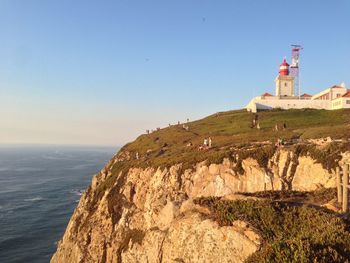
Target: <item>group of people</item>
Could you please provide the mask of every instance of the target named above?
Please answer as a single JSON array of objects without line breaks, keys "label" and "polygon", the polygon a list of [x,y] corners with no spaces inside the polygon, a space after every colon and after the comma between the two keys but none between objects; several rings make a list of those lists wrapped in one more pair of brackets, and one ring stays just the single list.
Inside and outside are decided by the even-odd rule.
[{"label": "group of people", "polygon": [[[161,128],[158,127],[158,128],[150,130],[147,129],[146,132],[146,134],[150,135],[148,134],[152,133],[156,131],[159,131]],[[182,128],[187,131],[189,130],[189,126],[188,126],[184,124],[183,123]],[[180,125],[181,124],[179,120],[177,123],[177,125]],[[187,123],[189,123],[189,118],[187,118]],[[170,127],[172,126],[169,122],[168,126]]]},{"label": "group of people", "polygon": [[[259,130],[261,129],[259,120],[259,116],[258,114],[254,114],[252,118],[251,127],[252,128],[257,128]],[[280,128],[278,124],[276,124],[274,128],[274,131],[279,131]],[[283,123],[282,128],[284,131],[287,127],[286,123]]]},{"label": "group of people", "polygon": [[203,145],[199,146],[198,150],[207,150],[211,148],[212,148],[212,140],[210,136],[209,138],[205,138],[203,142]]},{"label": "group of people", "polygon": [[184,124],[183,123],[182,127],[184,130],[189,131],[189,126],[188,126]]},{"label": "group of people", "polygon": [[[275,126],[275,129],[273,130],[278,131],[279,130],[279,126],[277,123]],[[282,127],[284,131],[287,127],[286,124],[286,123],[285,124],[284,122]]]},{"label": "group of people", "polygon": [[146,134],[148,134],[152,133],[156,131],[160,131],[161,128],[157,127],[156,129],[152,129],[151,131],[147,129],[146,132]]},{"label": "group of people", "polygon": [[254,114],[252,119],[251,128],[255,128],[260,129],[259,117],[258,114]]}]

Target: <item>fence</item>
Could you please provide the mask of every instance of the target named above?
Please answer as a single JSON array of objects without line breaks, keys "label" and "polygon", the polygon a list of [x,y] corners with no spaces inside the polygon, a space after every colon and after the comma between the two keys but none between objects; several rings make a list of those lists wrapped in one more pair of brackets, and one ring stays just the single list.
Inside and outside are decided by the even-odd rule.
[{"label": "fence", "polygon": [[349,212],[349,191],[350,187],[349,178],[349,164],[345,164],[341,167],[337,167],[336,169],[337,191],[337,197],[338,203],[342,203],[342,212],[346,213]]}]

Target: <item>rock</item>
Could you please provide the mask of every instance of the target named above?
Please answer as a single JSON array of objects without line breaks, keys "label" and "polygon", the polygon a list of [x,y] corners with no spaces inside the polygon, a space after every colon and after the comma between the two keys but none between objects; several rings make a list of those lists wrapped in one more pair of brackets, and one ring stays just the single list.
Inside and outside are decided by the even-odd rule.
[{"label": "rock", "polygon": [[[321,186],[322,187],[335,187],[335,172],[329,172],[323,168],[321,164],[317,163],[310,157],[300,157],[299,160],[299,164],[296,169],[295,173],[293,177],[292,186],[293,184],[293,190],[302,191],[312,191],[317,189]],[[313,174],[315,176],[309,176]]]},{"label": "rock", "polygon": [[178,210],[171,201],[168,201],[167,203],[162,209],[159,214],[156,222],[159,229],[163,231],[169,228],[170,225],[174,219],[178,211]]},{"label": "rock", "polygon": [[[335,186],[335,175],[329,172],[309,157],[298,157],[284,148],[277,152],[269,161],[269,167],[260,167],[256,160],[249,158],[241,162],[244,170],[243,175],[237,175],[232,169],[232,163],[227,159],[221,164],[213,164],[207,165],[203,162],[197,164],[194,169],[180,173],[182,164],[175,165],[166,169],[144,168],[132,168],[126,174],[120,173],[117,177],[119,182],[109,188],[97,199],[97,191],[106,179],[116,158],[127,159],[129,155],[127,152],[117,156],[97,175],[93,179],[91,185],[83,195],[67,226],[64,236],[58,244],[57,250],[51,259],[51,263],[89,262],[219,262],[242,262],[259,248],[261,241],[259,235],[247,222],[236,221],[230,226],[220,226],[210,218],[210,211],[206,208],[193,204],[193,199],[204,196],[216,196],[228,200],[251,199],[236,193],[261,191],[265,189],[282,189],[282,187],[298,190],[310,191],[321,185],[327,187]],[[349,158],[348,154],[343,158]]]},{"label": "rock", "polygon": [[163,243],[162,262],[174,262],[176,260],[186,262],[217,262],[218,258],[220,258],[220,262],[242,262],[250,255],[257,250],[258,246],[243,234],[233,229],[233,227],[229,226],[220,227],[217,223],[207,219],[203,219],[199,214],[194,214],[176,221],[174,225],[169,229]]},{"label": "rock", "polygon": [[189,199],[185,201],[181,204],[180,211],[178,211],[182,214],[184,214],[192,212],[197,212],[201,214],[209,215],[210,213],[209,209],[206,207],[201,206],[194,204],[192,199]]},{"label": "rock", "polygon": [[210,164],[209,169],[209,173],[213,175],[215,175],[219,174],[220,170],[220,165],[214,164]]}]

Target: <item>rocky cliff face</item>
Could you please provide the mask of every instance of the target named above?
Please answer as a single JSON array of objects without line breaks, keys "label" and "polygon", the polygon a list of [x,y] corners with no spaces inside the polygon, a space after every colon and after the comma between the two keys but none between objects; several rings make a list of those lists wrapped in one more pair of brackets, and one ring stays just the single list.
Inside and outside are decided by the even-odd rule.
[{"label": "rocky cliff face", "polygon": [[51,261],[52,263],[71,262],[217,262],[219,257],[221,262],[241,262],[258,249],[261,242],[260,237],[248,223],[237,221],[231,226],[220,226],[210,218],[209,211],[193,203],[192,199],[203,196],[217,196],[230,199],[241,198],[236,192],[250,192],[274,189],[313,190],[320,186],[329,187],[335,186],[335,174],[324,169],[310,157],[299,157],[289,150],[279,150],[269,161],[268,167],[260,167],[257,161],[250,158],[243,160],[242,165],[244,171],[243,175],[237,174],[234,169],[236,163],[226,159],[220,164],[212,164],[198,163],[194,169],[181,172],[181,164],[165,169],[145,168],[132,168],[126,173],[119,173],[113,186],[106,189],[101,197],[97,193],[99,188],[112,174],[113,165],[121,160],[116,155],[107,166],[93,178],[92,184],[83,195],[68,225],[65,233]]}]

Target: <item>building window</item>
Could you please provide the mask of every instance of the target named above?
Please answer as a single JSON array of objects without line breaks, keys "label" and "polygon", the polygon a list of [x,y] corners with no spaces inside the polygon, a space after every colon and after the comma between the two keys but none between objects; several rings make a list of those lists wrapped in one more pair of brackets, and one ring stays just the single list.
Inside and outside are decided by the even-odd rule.
[{"label": "building window", "polygon": [[336,97],[339,98],[341,94],[336,94]]},{"label": "building window", "polygon": [[335,101],[337,102],[333,102],[333,107],[340,106],[342,102],[343,101]]},{"label": "building window", "polygon": [[285,81],[284,85],[286,88],[288,86],[286,82]]},{"label": "building window", "polygon": [[350,100],[346,100],[346,104],[350,104]]}]

